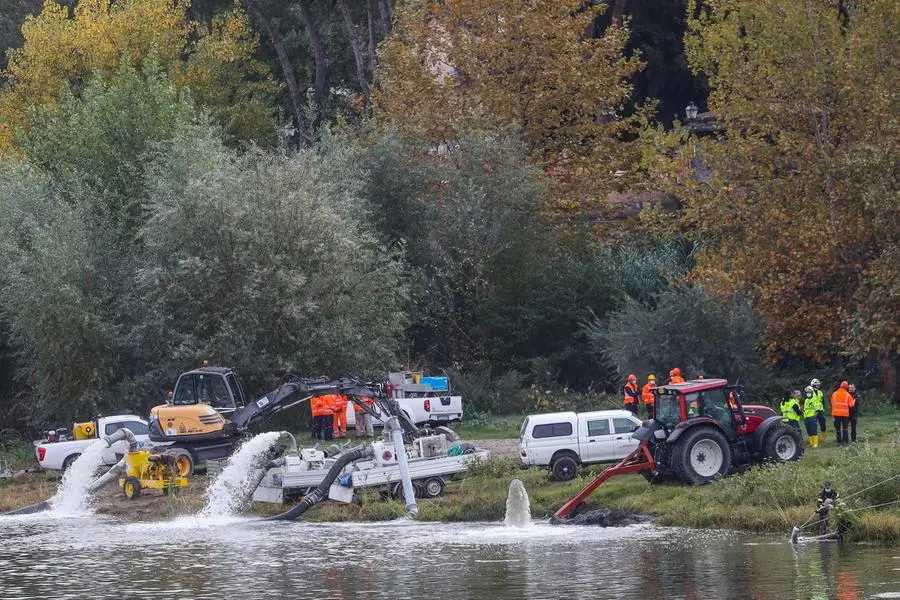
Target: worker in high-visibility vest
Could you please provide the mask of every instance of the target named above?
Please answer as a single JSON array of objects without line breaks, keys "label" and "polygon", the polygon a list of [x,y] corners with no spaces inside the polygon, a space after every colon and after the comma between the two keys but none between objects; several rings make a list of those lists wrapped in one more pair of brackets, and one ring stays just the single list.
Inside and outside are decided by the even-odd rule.
[{"label": "worker in high-visibility vest", "polygon": [[781,403],[781,412],[784,421],[796,429],[800,429],[800,421],[803,415],[803,411],[801,407],[801,394],[799,390],[794,390],[791,396]]},{"label": "worker in high-visibility vest", "polygon": [[324,398],[321,396],[315,396],[310,399],[310,404],[312,416],[312,423],[311,432],[313,439],[319,440],[323,439],[324,427],[324,417],[325,413],[324,408]]},{"label": "worker in high-visibility vest", "polygon": [[807,386],[804,391],[803,415],[810,446],[814,448],[818,448],[817,413],[817,404],[814,398],[814,390],[811,386]]},{"label": "worker in high-visibility vest", "polygon": [[347,421],[346,414],[348,400],[346,396],[334,394],[333,396],[332,405],[334,436],[336,438],[346,438],[346,425]]},{"label": "worker in high-visibility vest", "polygon": [[669,384],[675,384],[682,383],[685,381],[681,374],[680,368],[676,367],[669,372]]},{"label": "worker in high-visibility vest", "polygon": [[322,407],[322,435],[321,439],[328,441],[333,439],[334,435],[334,415],[335,407],[338,401],[337,398],[340,395],[334,394],[321,395]]},{"label": "worker in high-visibility vest", "polygon": [[647,408],[648,412],[648,418],[651,419],[655,418],[655,396],[654,391],[657,388],[655,374],[650,374],[647,379],[647,383],[643,387],[641,396],[643,403]]},{"label": "worker in high-visibility vest", "polygon": [[827,420],[825,412],[824,395],[821,389],[821,383],[819,379],[813,378],[810,383],[810,385],[813,389],[813,396],[817,409],[817,413],[818,429],[820,433],[818,441],[820,445],[825,445],[827,435],[826,431]]},{"label": "worker in high-visibility vest", "polygon": [[625,409],[635,414],[638,412],[639,390],[636,376],[633,374],[629,374],[624,387],[624,403]]},{"label": "worker in high-visibility vest", "polygon": [[846,381],[842,381],[838,389],[831,395],[831,407],[836,433],[837,441],[838,445],[845,444],[849,444],[849,436],[848,427],[851,407],[855,404],[855,400],[848,390],[850,384]]},{"label": "worker in high-visibility vest", "polygon": [[[356,424],[356,434],[358,439],[373,438],[374,436],[372,416],[361,407],[358,403],[354,403],[354,407]],[[368,397],[360,397],[359,401],[364,405],[370,409],[374,407],[374,401]]]}]

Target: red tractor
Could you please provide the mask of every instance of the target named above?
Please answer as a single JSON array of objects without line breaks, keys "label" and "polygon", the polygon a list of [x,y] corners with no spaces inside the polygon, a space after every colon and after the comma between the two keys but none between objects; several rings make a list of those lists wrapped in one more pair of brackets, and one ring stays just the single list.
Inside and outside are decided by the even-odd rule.
[{"label": "red tractor", "polygon": [[655,405],[655,418],[646,422],[632,434],[641,443],[634,452],[616,465],[605,470],[553,515],[558,519],[568,517],[599,485],[612,476],[629,473],[640,473],[649,480],[668,477],[690,484],[705,484],[726,475],[734,469],[764,462],[778,463],[799,460],[805,448],[799,430],[784,423],[781,416],[769,407],[743,404],[743,389],[739,386],[730,386],[724,378],[692,381],[658,387]]}]

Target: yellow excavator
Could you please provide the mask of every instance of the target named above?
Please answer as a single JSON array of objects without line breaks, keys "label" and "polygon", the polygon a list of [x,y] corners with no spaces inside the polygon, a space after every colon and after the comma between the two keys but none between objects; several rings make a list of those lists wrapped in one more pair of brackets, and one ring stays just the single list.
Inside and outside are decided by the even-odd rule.
[{"label": "yellow excavator", "polygon": [[[375,398],[382,407],[393,401],[386,399],[383,384],[364,384],[348,374],[336,377],[298,378],[285,382],[276,389],[254,401],[248,402],[241,379],[233,369],[224,367],[204,366],[180,375],[167,403],[152,408],[150,414],[149,437],[152,442],[168,442],[172,444],[164,451],[171,456],[179,476],[185,477],[192,473],[196,465],[229,456],[246,437],[248,428],[255,423],[316,396],[331,394],[342,394],[369,411],[373,411],[359,400],[363,397]],[[419,431],[396,407],[405,434],[413,435]],[[395,414],[391,407],[386,407],[390,413]]]}]

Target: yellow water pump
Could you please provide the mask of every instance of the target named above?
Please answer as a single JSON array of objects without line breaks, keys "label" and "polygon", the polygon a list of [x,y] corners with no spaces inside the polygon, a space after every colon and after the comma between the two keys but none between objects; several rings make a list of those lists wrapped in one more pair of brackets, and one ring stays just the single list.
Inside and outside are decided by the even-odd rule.
[{"label": "yellow water pump", "polygon": [[164,453],[160,454],[152,453],[146,450],[136,450],[126,454],[125,459],[126,465],[125,476],[119,480],[121,486],[126,497],[130,499],[137,498],[143,489],[161,489],[166,496],[177,489],[188,485],[188,477],[180,476],[176,463],[176,456]]}]

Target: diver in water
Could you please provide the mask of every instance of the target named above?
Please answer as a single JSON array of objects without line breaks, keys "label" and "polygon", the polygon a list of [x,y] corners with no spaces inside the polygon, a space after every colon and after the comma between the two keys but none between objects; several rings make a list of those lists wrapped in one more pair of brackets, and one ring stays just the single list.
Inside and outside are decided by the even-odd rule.
[{"label": "diver in water", "polygon": [[820,519],[820,525],[819,530],[820,534],[827,534],[829,513],[834,507],[838,499],[839,494],[831,485],[831,481],[826,481],[822,490],[817,499],[817,513]]}]

